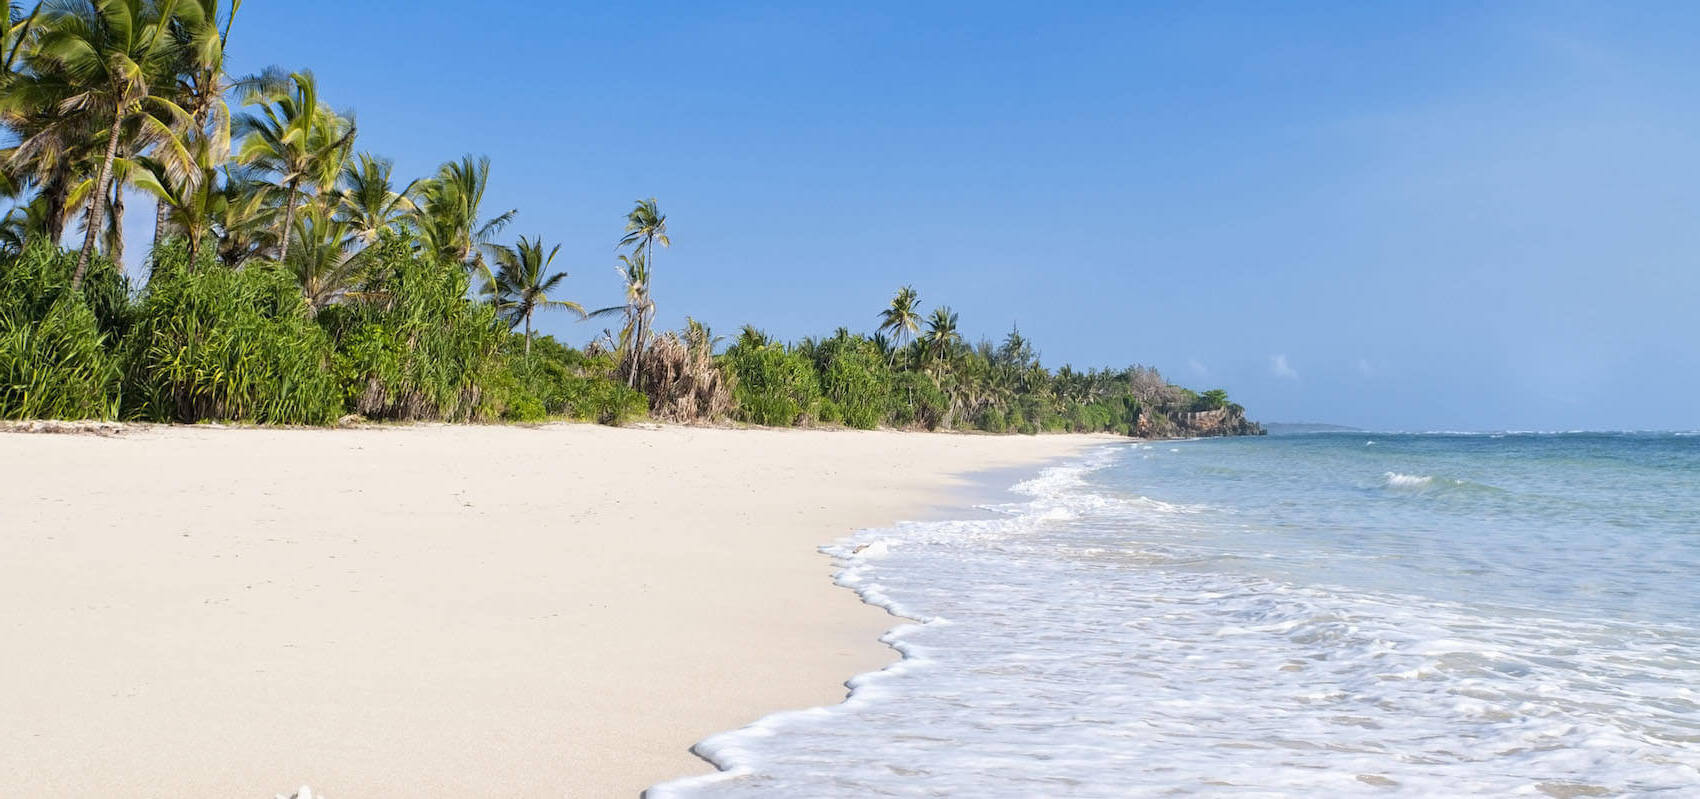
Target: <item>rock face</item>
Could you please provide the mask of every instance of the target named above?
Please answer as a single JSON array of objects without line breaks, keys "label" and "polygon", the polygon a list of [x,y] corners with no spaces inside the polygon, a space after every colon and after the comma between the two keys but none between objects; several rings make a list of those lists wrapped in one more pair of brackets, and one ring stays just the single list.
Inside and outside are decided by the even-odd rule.
[{"label": "rock face", "polygon": [[1246,418],[1242,407],[1232,404],[1219,409],[1178,413],[1171,415],[1142,411],[1135,432],[1138,437],[1157,438],[1265,435],[1265,430],[1262,426]]}]

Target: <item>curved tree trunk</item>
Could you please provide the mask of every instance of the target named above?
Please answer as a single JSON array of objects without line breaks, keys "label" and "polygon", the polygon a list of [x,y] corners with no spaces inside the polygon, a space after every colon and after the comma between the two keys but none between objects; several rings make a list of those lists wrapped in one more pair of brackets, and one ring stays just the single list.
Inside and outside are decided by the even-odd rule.
[{"label": "curved tree trunk", "polygon": [[73,291],[79,289],[105,221],[104,217],[106,194],[110,187],[111,174],[120,141],[121,121],[115,114],[102,166],[93,192],[83,247],[72,278],[71,287]]}]

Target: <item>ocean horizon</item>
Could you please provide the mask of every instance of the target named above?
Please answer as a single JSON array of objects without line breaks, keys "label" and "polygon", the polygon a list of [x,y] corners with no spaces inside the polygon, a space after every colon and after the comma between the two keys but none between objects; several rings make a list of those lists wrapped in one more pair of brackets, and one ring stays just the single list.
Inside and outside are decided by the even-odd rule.
[{"label": "ocean horizon", "polygon": [[1700,440],[1694,432],[1336,432],[1115,444],[1025,480],[978,518],[907,523],[858,533],[826,549],[842,564],[837,581],[904,619],[883,638],[903,660],[850,681],[852,695],[841,705],[778,714],[704,740],[694,750],[724,771],[656,786],[649,797],[848,795],[1100,796],[1215,795],[1296,796],[1684,796],[1700,789],[1700,599],[1691,583],[1700,570]]}]

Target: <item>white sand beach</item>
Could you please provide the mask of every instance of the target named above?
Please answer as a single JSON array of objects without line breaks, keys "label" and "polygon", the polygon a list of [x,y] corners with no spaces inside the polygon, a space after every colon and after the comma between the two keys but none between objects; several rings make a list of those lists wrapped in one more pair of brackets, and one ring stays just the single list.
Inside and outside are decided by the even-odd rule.
[{"label": "white sand beach", "polygon": [[628,429],[556,424],[539,428],[448,426],[330,430],[140,427],[115,437],[0,434],[0,796],[270,796],[307,783],[331,799],[388,796],[631,796],[658,781],[710,769],[687,750],[698,739],[777,710],[839,702],[844,680],[894,657],[876,638],[895,621],[830,581],[831,561],[816,548],[856,529],[938,512],[971,471],[1029,465],[1080,451],[1106,438],[678,428]]}]

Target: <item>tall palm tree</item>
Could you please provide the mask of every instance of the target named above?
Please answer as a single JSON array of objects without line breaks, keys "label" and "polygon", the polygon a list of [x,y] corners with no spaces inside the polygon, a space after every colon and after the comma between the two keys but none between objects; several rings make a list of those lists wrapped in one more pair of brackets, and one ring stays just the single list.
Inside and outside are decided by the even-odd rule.
[{"label": "tall palm tree", "polygon": [[417,208],[411,196],[418,184],[416,180],[397,192],[392,185],[393,162],[367,153],[360,153],[354,160],[344,166],[336,199],[338,216],[351,225],[356,235],[367,245],[374,243],[382,232],[396,229]]},{"label": "tall palm tree", "polygon": [[[189,115],[158,89],[166,82],[175,58],[176,42],[168,33],[173,19],[197,19],[198,6],[173,0],[63,0],[48,7],[29,57],[35,70],[48,78],[47,88],[71,92],[59,100],[59,108],[69,112],[67,124],[88,125],[80,116],[98,124],[107,141],[90,197],[84,243],[72,279],[72,287],[79,287],[106,222],[108,192],[126,123],[139,122],[135,150],[155,143]],[[17,149],[25,154],[32,148],[26,139]]]},{"label": "tall palm tree", "polygon": [[619,257],[620,265],[615,269],[625,283],[625,304],[592,311],[587,317],[596,317],[618,313],[623,315],[625,321],[618,338],[626,367],[629,386],[636,386],[647,333],[653,319],[655,308],[649,292],[650,272],[645,254],[640,250]]},{"label": "tall palm tree", "polygon": [[918,295],[914,288],[906,285],[899,289],[888,308],[878,313],[881,321],[877,331],[889,334],[894,345],[891,349],[893,364],[895,361],[895,353],[905,342],[913,337],[919,332],[921,320],[918,310]]},{"label": "tall palm tree", "polygon": [[287,262],[296,209],[305,187],[321,190],[331,187],[347,158],[355,133],[354,121],[338,114],[319,101],[316,81],[310,70],[291,73],[288,87],[258,87],[249,93],[244,104],[260,106],[260,114],[245,114],[238,121],[238,129],[246,136],[238,153],[238,161],[274,177],[282,194],[283,214],[278,227],[279,248],[278,261]]},{"label": "tall palm tree", "polygon": [[481,249],[513,219],[518,211],[512,209],[480,223],[479,217],[490,174],[490,158],[467,155],[459,161],[442,164],[436,176],[420,184],[418,210],[414,217],[415,232],[422,250],[448,262],[457,263],[475,271],[487,270]]},{"label": "tall palm tree", "polygon": [[[173,152],[157,153],[156,158],[172,172],[193,184],[205,174],[204,163],[195,150],[197,140],[208,139],[209,150],[223,160],[230,153],[232,120],[227,98],[235,88],[281,88],[287,79],[280,71],[270,70],[256,77],[234,82],[225,71],[224,64],[232,26],[243,0],[229,0],[227,13],[220,14],[225,0],[185,0],[195,6],[198,14],[176,17],[171,26],[171,33],[177,43],[178,62],[175,66],[171,91],[189,115],[189,127],[178,132],[189,146],[177,152],[189,154],[192,160],[179,164],[169,162]],[[162,203],[156,207],[154,239],[157,247],[168,221],[169,209]]]},{"label": "tall palm tree", "polygon": [[927,321],[928,328],[921,341],[931,359],[936,362],[943,360],[961,343],[962,338],[958,330],[958,315],[945,306],[935,308]]},{"label": "tall palm tree", "polygon": [[553,299],[548,295],[569,275],[564,271],[550,274],[548,270],[561,248],[558,244],[545,253],[542,238],[528,239],[522,236],[514,247],[497,245],[490,247],[497,269],[490,287],[496,307],[511,328],[524,324],[527,356],[530,352],[532,337],[532,316],[537,310],[562,309],[576,312],[582,320],[588,315],[580,304],[572,301]]},{"label": "tall palm tree", "polygon": [[618,243],[619,247],[634,246],[643,254],[645,265],[653,266],[654,245],[658,243],[665,248],[670,246],[670,240],[667,233],[667,217],[659,211],[656,199],[652,197],[646,200],[639,200],[632,211],[628,214],[625,234]]}]

